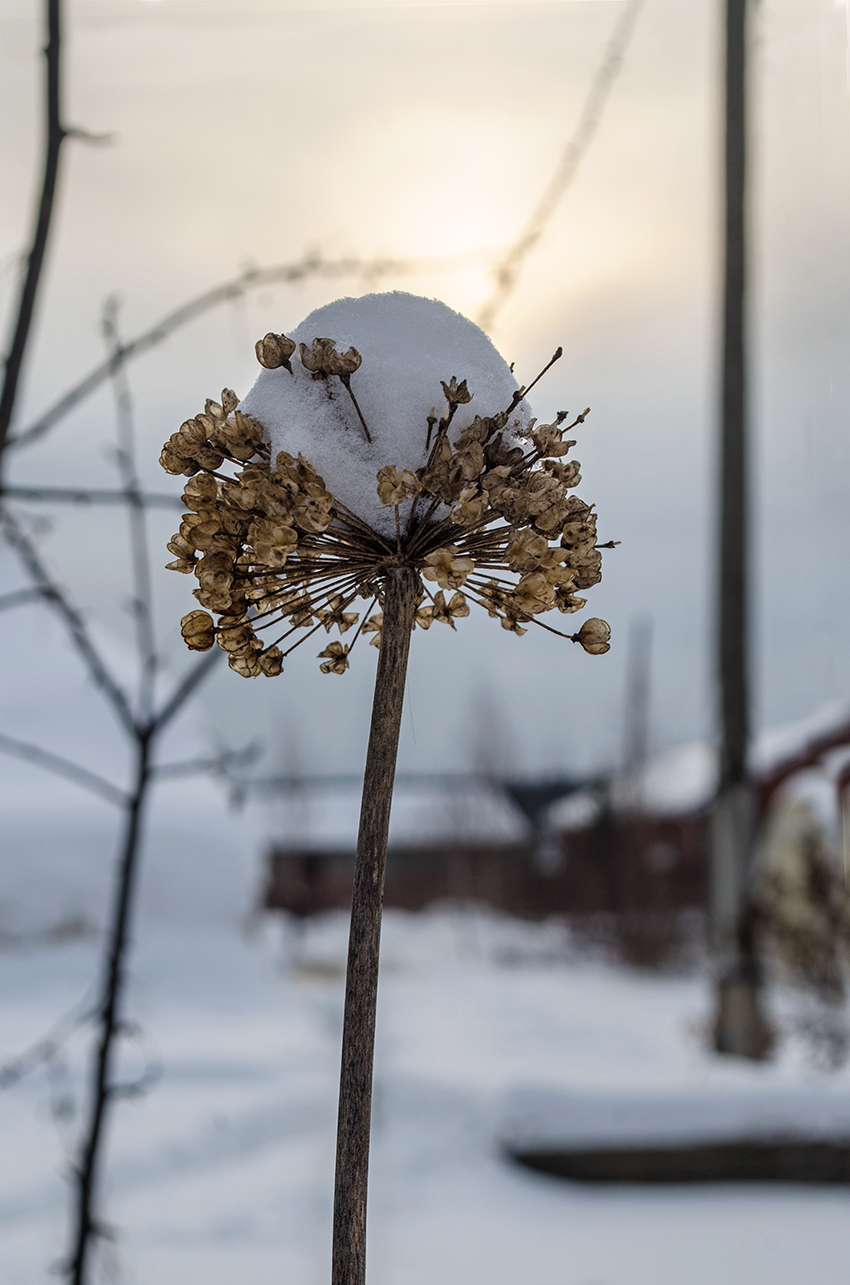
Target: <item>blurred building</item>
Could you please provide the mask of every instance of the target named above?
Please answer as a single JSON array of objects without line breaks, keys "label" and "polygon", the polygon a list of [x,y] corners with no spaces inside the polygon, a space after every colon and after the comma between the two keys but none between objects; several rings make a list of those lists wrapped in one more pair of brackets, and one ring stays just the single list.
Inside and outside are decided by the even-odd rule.
[{"label": "blurred building", "polygon": [[[716,758],[709,745],[694,742],[649,758],[635,777],[523,782],[471,776],[424,776],[399,779],[393,805],[385,894],[386,905],[415,911],[437,902],[475,902],[523,918],[617,916],[660,918],[706,907],[708,894],[708,810],[716,788]],[[850,715],[833,707],[817,717],[764,735],[756,746],[753,765],[763,819],[760,863],[771,869],[794,866],[796,846],[817,834],[821,845],[840,864],[845,829],[841,812],[850,788]],[[283,781],[268,811],[266,879],[262,906],[305,916],[349,905],[360,802],[360,782],[352,778]],[[781,822],[790,813],[795,824]]]}]

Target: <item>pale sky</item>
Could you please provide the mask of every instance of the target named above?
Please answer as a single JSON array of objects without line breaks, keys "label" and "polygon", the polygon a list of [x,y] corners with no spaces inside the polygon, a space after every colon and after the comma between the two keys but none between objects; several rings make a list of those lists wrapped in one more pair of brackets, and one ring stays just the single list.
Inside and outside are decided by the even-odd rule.
[{"label": "pale sky", "polygon": [[[249,263],[267,265],[298,259],[308,249],[327,255],[458,257],[458,262],[380,283],[435,296],[474,317],[489,293],[492,255],[518,236],[571,134],[621,4],[619,0],[525,3],[428,4],[233,0],[78,0],[67,5],[67,120],[114,136],[110,146],[67,144],[60,201],[20,416],[22,425],[102,357],[98,318],[105,296],[119,293],[127,336]],[[593,407],[576,452],[583,465],[582,499],[597,502],[603,539],[620,538],[586,611],[611,621],[615,645],[605,658],[591,658],[555,638],[507,635],[485,616],[414,638],[401,765],[422,770],[467,762],[480,738],[480,710],[501,727],[506,757],[525,772],[615,760],[621,740],[625,654],[631,620],[648,615],[654,624],[652,738],[657,747],[711,732],[712,502],[719,210],[720,0],[647,0],[596,138],[491,335],[526,382],[561,343],[566,355],[540,388],[536,412]],[[753,59],[753,372],[756,722],[775,724],[850,693],[850,538],[847,8],[830,0],[761,0]],[[314,306],[369,287],[360,277],[268,289],[208,315],[131,368],[145,478],[160,491],[177,485],[155,465],[161,441],[225,384],[244,395],[254,377],[253,341],[267,330],[291,330]],[[257,733],[311,770],[357,770],[363,759],[374,658],[366,648],[345,677],[321,676],[309,645],[293,655],[282,678],[250,683],[222,672],[205,694],[205,715],[235,739]],[[7,306],[36,183],[40,12],[35,0],[2,0],[2,302]],[[126,633],[124,546],[104,513],[62,512],[44,547],[93,616]],[[110,482],[111,403],[104,392],[13,462],[13,480]],[[161,572],[159,627],[178,665],[177,620],[194,605],[186,579]],[[172,520],[156,520],[163,544]]]}]

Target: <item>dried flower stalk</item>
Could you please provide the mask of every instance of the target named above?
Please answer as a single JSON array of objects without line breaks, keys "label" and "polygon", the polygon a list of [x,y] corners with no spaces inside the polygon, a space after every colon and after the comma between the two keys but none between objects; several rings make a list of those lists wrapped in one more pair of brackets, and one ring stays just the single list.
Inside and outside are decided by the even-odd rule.
[{"label": "dried flower stalk", "polygon": [[[570,635],[537,619],[553,609],[569,616],[586,606],[580,594],[602,579],[595,509],[571,493],[580,481],[579,464],[563,460],[575,443],[566,435],[585,421],[585,410],[568,425],[563,412],[550,424],[527,423],[516,411],[529,389],[518,389],[509,405],[452,433],[454,415],[475,393],[454,376],[440,383],[446,407],[438,419],[433,409],[423,425],[421,467],[408,470],[388,461],[376,474],[380,504],[394,511],[391,527],[378,531],[334,497],[309,461],[280,450],[274,460],[261,423],[240,411],[237,396],[227,389],[169,439],[160,458],[166,471],[188,477],[183,496],[188,511],[168,547],[175,557],[169,568],[196,576],[199,607],[182,618],[183,639],[193,650],[224,649],[231,669],[245,677],[278,675],[289,652],[319,631],[339,633],[318,653],[323,673],[343,674],[358,638],[368,633],[379,654],[355,868],[344,1021],[334,1222],[333,1285],[363,1285],[372,1071],[381,910],[392,790],[411,631],[440,622],[453,627],[476,603],[518,636],[532,623],[573,641],[595,656],[609,651],[610,626],[594,617]],[[339,354],[333,339],[317,337],[297,350],[313,380],[339,381],[352,402],[367,444],[373,440],[352,383],[363,359],[355,348]],[[256,344],[257,359],[265,368],[291,371],[297,344],[285,335],[268,334]],[[369,604],[365,611],[351,609],[360,598]]]}]

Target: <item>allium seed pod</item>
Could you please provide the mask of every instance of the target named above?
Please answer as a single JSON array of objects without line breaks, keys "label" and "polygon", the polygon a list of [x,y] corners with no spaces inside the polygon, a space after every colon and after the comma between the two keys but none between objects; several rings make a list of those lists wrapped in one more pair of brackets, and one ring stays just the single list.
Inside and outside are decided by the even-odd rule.
[{"label": "allium seed pod", "polygon": [[181,633],[189,649],[204,651],[210,650],[213,646],[215,641],[215,627],[211,617],[206,611],[194,610],[181,619]]},{"label": "allium seed pod", "polygon": [[295,351],[296,346],[294,342],[285,335],[270,332],[257,342],[255,346],[256,357],[260,365],[267,369],[275,369],[289,365],[289,359]]},{"label": "allium seed pod", "polygon": [[600,655],[606,653],[610,648],[609,642],[610,636],[610,627],[605,621],[598,618],[592,618],[585,621],[575,637],[587,653],[594,655]]}]

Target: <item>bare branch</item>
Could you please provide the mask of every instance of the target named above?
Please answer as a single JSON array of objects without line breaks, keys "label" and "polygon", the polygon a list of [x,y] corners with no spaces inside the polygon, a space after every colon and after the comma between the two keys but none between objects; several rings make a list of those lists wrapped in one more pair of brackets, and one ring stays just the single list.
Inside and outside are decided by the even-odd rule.
[{"label": "bare branch", "polygon": [[0,733],[0,752],[43,768],[97,794],[109,802],[124,807],[128,801],[127,795],[112,783],[65,758],[27,742],[18,740]]},{"label": "bare branch", "polygon": [[150,785],[150,729],[139,728],[136,732],[137,756],[134,787],[126,799],[125,824],[107,936],[101,997],[96,1009],[97,1025],[96,1047],[92,1061],[87,1120],[83,1130],[73,1176],[76,1189],[74,1228],[72,1234],[73,1248],[65,1271],[72,1285],[84,1285],[90,1279],[87,1267],[92,1243],[102,1232],[102,1223],[95,1210],[96,1189],[103,1137],[103,1129],[110,1100],[111,1077],[115,1040],[124,1026],[120,1010],[126,978],[126,963],[132,902],[141,850],[141,823]]},{"label": "bare branch", "polygon": [[15,548],[36,584],[64,621],[74,644],[95,683],[106,695],[121,722],[134,738],[138,732],[136,721],[126,695],[109,671],[93,644],[82,616],[49,576],[33,544],[6,510],[0,520],[9,543]]},{"label": "bare branch", "polygon": [[[31,502],[109,505],[126,503],[125,491],[100,488],[73,488],[34,486],[8,486],[3,488],[4,497],[27,502]],[[180,509],[184,507],[179,496],[162,493],[140,492],[139,491],[136,502],[147,508],[157,508]]]},{"label": "bare branch", "polygon": [[582,161],[598,129],[608,98],[619,73],[643,0],[627,0],[617,19],[592,83],[577,125],[562,154],[554,174],[521,234],[495,269],[495,285],[479,316],[479,324],[487,330],[517,284],[523,263],[539,240],[562,198],[575,179]]},{"label": "bare branch", "polygon": [[45,50],[46,68],[46,132],[44,169],[39,203],[26,272],[22,283],[12,341],[6,360],[2,392],[0,396],[0,456],[8,444],[8,433],[17,397],[18,387],[33,317],[39,282],[44,262],[52,216],[58,171],[60,149],[66,134],[61,122],[60,76],[61,28],[61,0],[46,0],[48,38]]},{"label": "bare branch", "polygon": [[65,128],[64,133],[65,137],[74,139],[95,146],[109,146],[117,140],[117,136],[113,131],[101,132],[95,132],[79,127],[74,126]]},{"label": "bare branch", "polygon": [[[122,479],[128,517],[134,590],[133,608],[140,665],[139,706],[143,721],[149,721],[153,707],[156,670],[158,662],[155,642],[153,618],[153,594],[145,512],[135,462],[135,449],[132,399],[125,370],[120,364],[113,364],[111,378],[115,398],[118,447],[117,463]],[[106,301],[102,322],[104,337],[112,358],[121,348],[117,313],[119,304],[114,297]]]},{"label": "bare branch", "polygon": [[355,257],[325,260],[313,253],[291,264],[246,269],[235,278],[206,292],[168,314],[149,330],[125,344],[107,361],[97,366],[21,432],[8,439],[8,447],[16,449],[38,439],[107,380],[115,367],[144,354],[163,342],[178,329],[216,306],[242,298],[250,291],[274,284],[292,283],[316,276],[333,278],[358,274],[371,281],[383,276],[452,269],[459,264],[482,256],[477,253],[434,258],[382,259],[365,260]]},{"label": "bare branch", "polygon": [[158,733],[177,713],[206,677],[223,653],[217,648],[202,657],[184,677],[151,723],[151,730]]},{"label": "bare branch", "polygon": [[0,611],[8,609],[36,600],[42,599],[44,594],[42,589],[33,587],[26,587],[9,593],[0,597]]},{"label": "bare branch", "polygon": [[50,1060],[74,1032],[92,1016],[90,995],[86,995],[65,1014],[40,1038],[21,1053],[11,1059],[0,1067],[0,1090],[12,1087],[39,1065]]},{"label": "bare branch", "polygon": [[253,742],[239,750],[224,750],[217,756],[158,765],[151,772],[156,779],[171,779],[200,774],[225,774],[232,768],[247,767],[257,760],[263,750],[259,743]]}]

